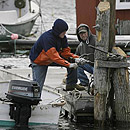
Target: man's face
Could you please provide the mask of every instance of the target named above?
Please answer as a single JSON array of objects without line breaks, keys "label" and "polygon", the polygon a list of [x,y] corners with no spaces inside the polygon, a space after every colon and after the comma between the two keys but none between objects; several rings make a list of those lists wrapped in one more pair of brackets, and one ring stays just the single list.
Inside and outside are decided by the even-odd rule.
[{"label": "man's face", "polygon": [[59,36],[60,38],[64,38],[64,37],[66,33],[66,31],[62,32]]},{"label": "man's face", "polygon": [[80,38],[84,41],[86,41],[88,37],[88,32],[81,32],[83,33],[79,33]]}]

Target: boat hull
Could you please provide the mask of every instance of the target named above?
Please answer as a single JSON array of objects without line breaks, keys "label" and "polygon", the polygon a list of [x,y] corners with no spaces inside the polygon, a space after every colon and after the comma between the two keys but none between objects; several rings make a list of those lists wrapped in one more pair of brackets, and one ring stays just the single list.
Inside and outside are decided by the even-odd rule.
[{"label": "boat hull", "polygon": [[11,40],[11,33],[18,34],[20,34],[20,36],[29,36],[34,24],[36,19],[32,19],[32,20],[25,23],[16,24],[12,25],[8,25],[2,24],[2,26],[0,26],[0,31],[1,33],[0,38],[1,42],[3,40]]},{"label": "boat hull", "polygon": [[[59,120],[60,110],[61,112],[61,106],[64,105],[65,101],[64,103],[61,103],[62,98],[61,94],[57,93],[56,91],[52,90],[46,86],[43,87],[41,98],[43,100],[37,105],[33,105],[31,108],[31,116],[29,119],[29,125],[50,124],[55,125],[53,124],[57,125]],[[8,88],[9,86],[10,80],[28,80],[28,78],[21,76],[19,76],[16,72],[22,73],[20,70],[20,72],[16,70],[14,73],[14,74],[7,72],[4,70],[0,70],[0,76],[1,74],[0,81],[0,101],[0,126],[13,126],[15,125],[15,121],[11,119],[9,115],[10,107],[11,102],[7,102],[2,100],[2,99],[6,99],[6,93],[8,92]],[[28,72],[28,71],[29,70],[25,71]],[[23,71],[24,73],[24,70]]]},{"label": "boat hull", "polygon": [[[35,107],[36,106],[32,107],[32,111],[31,116],[29,120],[29,125],[43,125],[45,124],[56,125],[58,124],[59,116],[61,108],[62,107],[55,107],[52,105],[45,105],[39,104],[39,105]],[[7,127],[13,126],[15,125],[15,121],[12,119],[10,119],[9,112],[10,107],[9,104],[1,103],[0,104],[0,126],[9,126]]]}]

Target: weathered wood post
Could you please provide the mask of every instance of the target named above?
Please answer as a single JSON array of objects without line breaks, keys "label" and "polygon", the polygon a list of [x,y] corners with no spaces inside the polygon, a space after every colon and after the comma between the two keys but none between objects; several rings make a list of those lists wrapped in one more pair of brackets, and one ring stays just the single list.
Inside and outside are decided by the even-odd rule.
[{"label": "weathered wood post", "polygon": [[[107,101],[107,111],[106,109],[107,113],[106,112],[107,120],[107,124],[111,123],[111,125],[113,124],[114,116],[113,112],[114,114],[114,87],[112,82],[111,84],[112,79],[112,75],[113,69],[108,68],[109,82],[109,89]],[[113,46],[115,46],[115,28],[116,16],[116,12],[115,8],[116,4],[116,0],[108,0],[108,1],[110,4],[110,13],[109,28],[109,52],[113,52],[112,51]]]},{"label": "weathered wood post", "polygon": [[[116,115],[117,125],[124,127],[125,126],[130,125],[130,94],[129,77],[128,68],[129,64],[126,61],[126,59],[122,60],[121,59],[118,63],[118,66],[119,64],[124,62],[124,67],[118,68],[116,68],[113,72],[113,84],[115,95],[115,111]],[[126,56],[126,54],[124,54],[124,53],[121,49],[117,49],[116,47],[116,52],[121,55],[124,56]]]},{"label": "weathered wood post", "polygon": [[108,0],[108,1],[110,4],[110,19],[109,32],[109,52],[113,51],[112,50],[113,46],[115,46],[115,29],[116,15],[116,9],[115,11],[116,0]]},{"label": "weathered wood post", "polygon": [[[106,118],[106,105],[107,99],[109,78],[108,77],[108,70],[109,69],[105,68],[98,67],[97,62],[99,61],[103,61],[107,60],[107,54],[103,52],[96,50],[95,51],[95,56],[94,73],[94,81],[95,89],[94,106],[94,113],[95,125],[102,126],[104,126],[104,122]],[[97,40],[96,47],[100,49],[101,50],[108,52],[109,48],[109,28],[110,10],[110,6],[109,2],[100,2],[97,8],[97,13],[96,26],[96,30]]]},{"label": "weathered wood post", "polygon": [[[106,121],[106,105],[107,105],[109,105],[113,112],[114,110],[116,114],[116,119],[119,125],[120,124],[130,124],[130,94],[129,79],[128,66],[130,66],[130,64],[126,62],[125,56],[126,56],[124,52],[119,48],[113,47],[115,44],[115,16],[114,12],[115,10],[115,0],[111,1],[112,0],[108,0],[109,2],[105,0],[99,3],[97,10],[96,29],[97,40],[96,47],[98,48],[95,52],[94,76],[95,93],[94,102],[94,113],[95,125],[102,126],[104,126],[104,122]],[[111,52],[113,49],[113,53],[111,57],[107,55],[111,53],[107,53],[108,51]],[[115,94],[115,107],[113,106],[114,96],[114,92]],[[108,100],[112,100],[107,104]],[[113,6],[110,10],[110,5]],[[99,49],[102,50],[104,51],[99,51]]]}]

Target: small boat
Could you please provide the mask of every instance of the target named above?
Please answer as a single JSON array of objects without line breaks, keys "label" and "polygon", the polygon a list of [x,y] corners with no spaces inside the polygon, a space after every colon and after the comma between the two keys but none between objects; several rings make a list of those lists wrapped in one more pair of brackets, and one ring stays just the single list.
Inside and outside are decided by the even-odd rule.
[{"label": "small boat", "polygon": [[[20,119],[17,120],[17,118],[15,116],[13,120],[12,117],[16,112],[11,106],[13,104],[17,105],[20,100],[21,103],[20,94],[20,90],[25,90],[25,87],[30,85],[26,85],[29,84],[32,82],[27,76],[24,77],[19,74],[22,73],[26,71],[29,74],[31,71],[27,69],[28,70],[22,70],[20,73],[20,70],[12,70],[12,72],[6,71],[8,70],[1,69],[0,72],[0,114],[0,126],[11,126],[23,124],[19,121]],[[40,99],[37,99],[40,101],[35,104],[34,103],[36,99],[37,98],[33,98],[30,100],[33,104],[31,106],[31,116],[29,119],[28,124],[26,121],[26,124],[31,125],[42,125],[47,124],[52,125],[56,125],[58,124],[61,108],[65,103],[65,102],[60,94],[53,90],[52,89],[51,87],[45,86],[44,85]],[[26,102],[28,101],[30,97],[28,98],[26,98],[27,93],[29,95],[31,94],[27,92],[22,92],[22,99],[23,97],[27,100],[23,100]],[[14,96],[11,103],[8,97]],[[14,88],[16,88],[18,91],[15,92]],[[36,86],[36,83],[33,87],[33,90]],[[38,95],[38,93],[35,93],[35,95]],[[16,100],[17,103],[13,103],[16,102],[13,100]],[[25,115],[29,114],[27,113],[27,111]],[[12,90],[9,89],[12,87]],[[14,110],[12,111],[11,111],[12,109]],[[13,93],[8,93],[11,92]]]},{"label": "small boat", "polygon": [[14,34],[18,34],[18,37],[19,38],[27,36],[29,36],[35,22],[39,15],[40,10],[38,5],[37,3],[31,0],[13,0],[15,1],[9,0],[1,0],[0,3],[0,36],[0,41],[9,40],[10,40],[14,38],[14,36],[17,36],[17,35],[11,35]]}]

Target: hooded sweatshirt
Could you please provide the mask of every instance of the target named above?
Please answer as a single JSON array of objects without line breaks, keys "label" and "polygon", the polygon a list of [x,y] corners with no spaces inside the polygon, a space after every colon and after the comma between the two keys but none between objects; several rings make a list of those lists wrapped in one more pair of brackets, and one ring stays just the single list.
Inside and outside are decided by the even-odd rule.
[{"label": "hooded sweatshirt", "polygon": [[[61,19],[57,19],[54,23],[52,29],[42,34],[36,42],[31,49],[29,58],[30,58],[31,61],[39,65],[48,65],[54,62],[63,66],[68,67],[69,67],[70,63],[66,60],[67,59],[70,57],[72,57],[74,58],[79,57],[70,52],[70,47],[69,49],[68,44],[66,36],[63,37],[65,38],[60,38],[59,35],[63,32],[68,30],[68,26],[66,22],[65,21]],[[66,59],[60,58],[63,57],[65,58]]]},{"label": "hooded sweatshirt", "polygon": [[[90,45],[95,46],[96,39],[95,35],[92,34],[88,26],[89,25],[84,24],[80,24],[77,29],[76,32],[78,39],[80,42],[80,43],[76,49],[76,55],[79,55],[80,56],[84,54],[90,54],[89,57],[90,62],[91,61],[89,64],[93,66],[94,66],[94,63],[91,63],[92,62],[94,62],[94,51],[96,50],[91,47],[88,46]],[[86,28],[88,32],[88,37],[87,41],[83,41],[80,37],[78,31],[79,33],[79,28],[82,27],[86,27]]]}]

